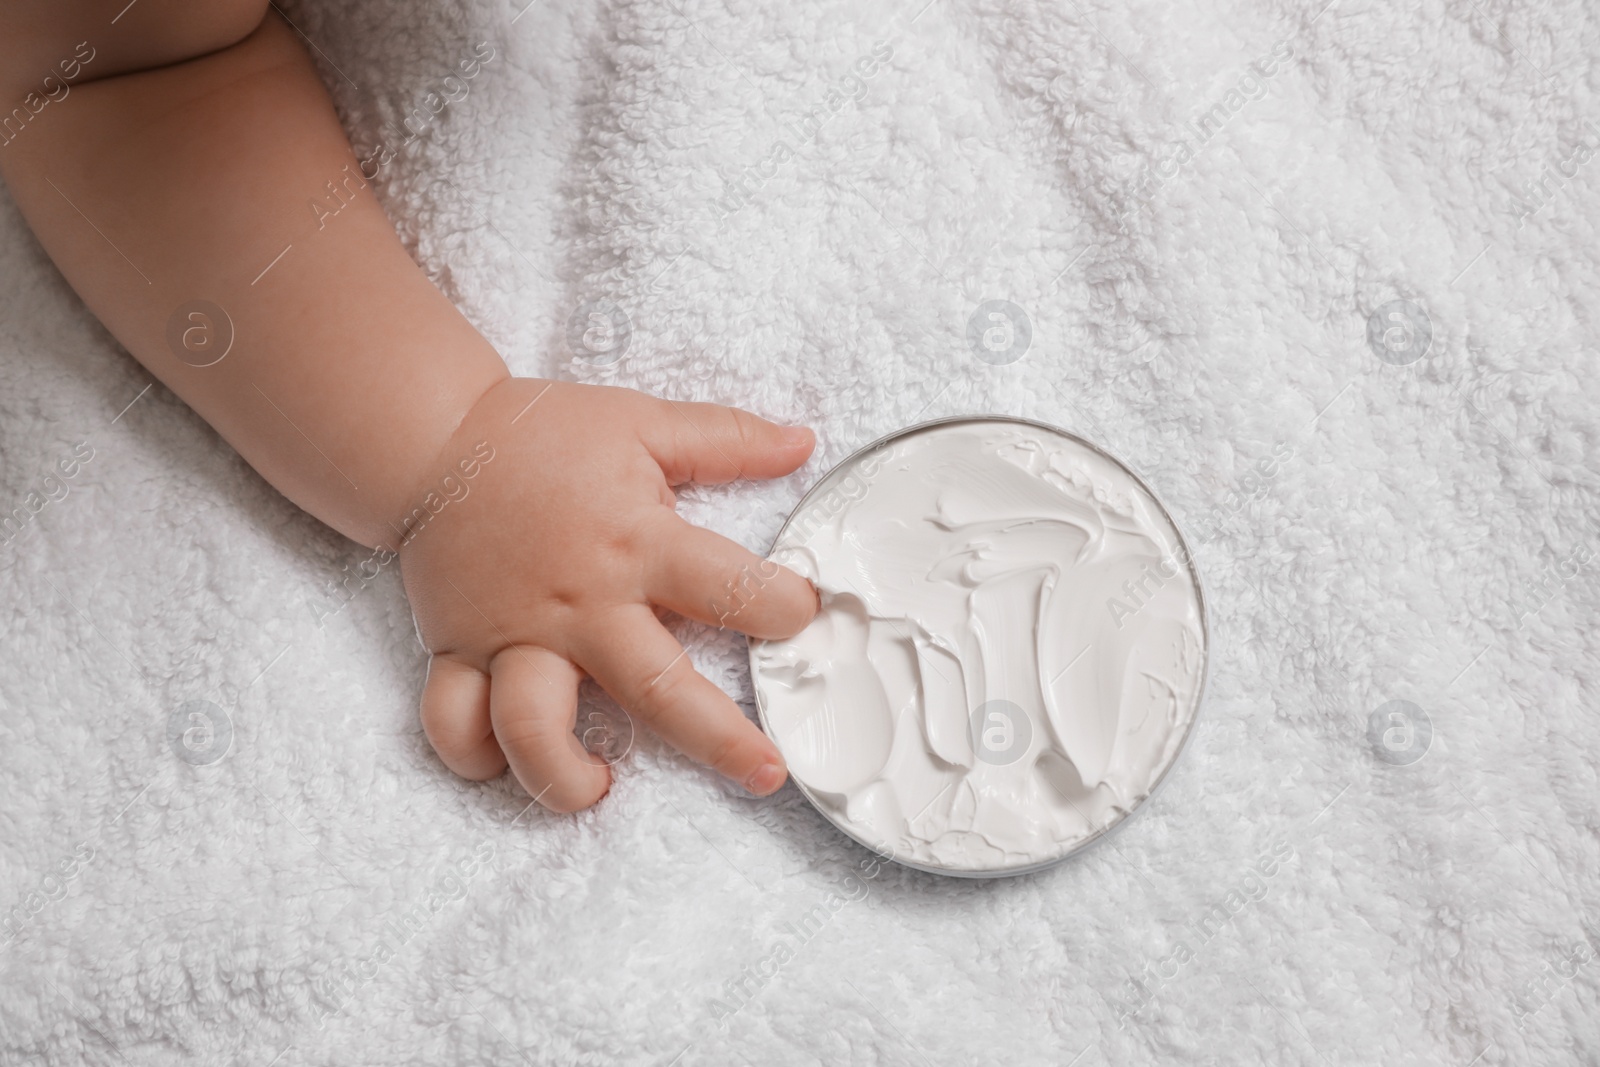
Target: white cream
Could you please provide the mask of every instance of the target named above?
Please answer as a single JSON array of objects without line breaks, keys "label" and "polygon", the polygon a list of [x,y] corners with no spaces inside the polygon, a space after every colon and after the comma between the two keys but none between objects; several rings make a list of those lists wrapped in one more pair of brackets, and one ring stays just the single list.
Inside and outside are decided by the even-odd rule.
[{"label": "white cream", "polygon": [[1027,869],[1055,860],[1128,814],[1159,782],[1181,747],[1198,702],[1206,651],[1200,594],[1182,541],[1159,505],[1126,469],[1073,437],[1012,420],[975,419],[937,424],[897,437],[837,469],[810,494],[775,544],[772,557],[818,583],[824,609],[802,633],[787,641],[752,642],[753,676],[764,719],[794,775],[823,812],[858,840],[919,866],[970,873]]}]

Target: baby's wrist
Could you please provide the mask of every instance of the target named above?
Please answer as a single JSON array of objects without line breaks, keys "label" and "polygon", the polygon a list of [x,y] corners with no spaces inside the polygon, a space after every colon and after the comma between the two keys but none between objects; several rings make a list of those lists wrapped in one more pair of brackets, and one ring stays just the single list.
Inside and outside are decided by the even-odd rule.
[{"label": "baby's wrist", "polygon": [[493,464],[501,452],[505,435],[513,424],[513,418],[500,418],[509,404],[507,394],[517,389],[516,383],[528,384],[531,379],[514,379],[508,375],[495,381],[463,412],[430,461],[408,473],[407,488],[395,511],[384,520],[387,533],[383,547],[400,554],[453,506],[469,497],[485,468]]}]

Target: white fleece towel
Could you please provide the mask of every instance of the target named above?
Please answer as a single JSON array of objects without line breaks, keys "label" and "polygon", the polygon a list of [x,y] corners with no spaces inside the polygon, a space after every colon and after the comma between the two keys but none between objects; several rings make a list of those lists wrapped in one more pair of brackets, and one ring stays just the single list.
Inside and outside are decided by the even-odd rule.
[{"label": "white fleece towel", "polygon": [[[883,864],[833,831],[794,788],[753,800],[643,735],[620,762],[611,796],[579,816],[544,815],[508,777],[483,786],[454,779],[427,748],[414,713],[425,664],[392,566],[334,613],[330,591],[369,555],[286,503],[92,322],[5,199],[0,210],[0,509],[23,518],[0,550],[6,666],[0,684],[0,1062],[62,1064],[1251,1064],[1590,1064],[1600,1062],[1596,484],[1600,434],[1596,8],[1579,0],[1168,4],[1144,0],[920,0],[890,5],[653,0],[300,3],[282,7],[309,40],[358,150],[394,152],[373,187],[419,262],[523,374],[619,384],[814,425],[821,445],[796,477],[685,492],[682,512],[761,551],[810,481],[862,442],[921,419],[976,411],[1018,414],[1075,429],[1124,457],[1150,481],[1194,540],[1211,610],[1210,688],[1193,741],[1164,790],[1110,842],[1046,874],[992,882],[945,880]],[[681,625],[696,665],[750,708],[745,649],[734,633]],[[1007,324],[974,314],[991,299],[1016,305]]]}]

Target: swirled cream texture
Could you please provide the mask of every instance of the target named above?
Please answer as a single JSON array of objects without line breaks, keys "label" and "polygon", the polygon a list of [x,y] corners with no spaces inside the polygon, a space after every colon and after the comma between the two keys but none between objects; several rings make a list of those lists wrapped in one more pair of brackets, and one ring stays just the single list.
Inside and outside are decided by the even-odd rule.
[{"label": "swirled cream texture", "polygon": [[824,607],[811,624],[792,640],[752,642],[753,673],[764,720],[794,775],[823,812],[858,840],[919,866],[962,873],[1001,873],[1050,863],[1127,815],[1151,791],[1176,757],[1196,709],[1206,653],[1201,598],[1186,549],[1164,510],[1125,468],[1076,439],[1040,426],[1007,420],[973,419],[918,428],[842,465],[811,493],[774,546],[773,558],[817,582]]}]

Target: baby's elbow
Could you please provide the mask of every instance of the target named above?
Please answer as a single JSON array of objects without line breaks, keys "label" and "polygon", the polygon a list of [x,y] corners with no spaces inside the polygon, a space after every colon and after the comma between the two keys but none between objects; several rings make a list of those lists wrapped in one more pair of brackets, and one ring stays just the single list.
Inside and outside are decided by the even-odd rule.
[{"label": "baby's elbow", "polygon": [[261,25],[271,0],[71,0],[26,0],[9,4],[0,19],[0,82],[8,98],[40,89],[47,78],[54,84],[70,85],[170,65],[225,49],[245,39]]}]

